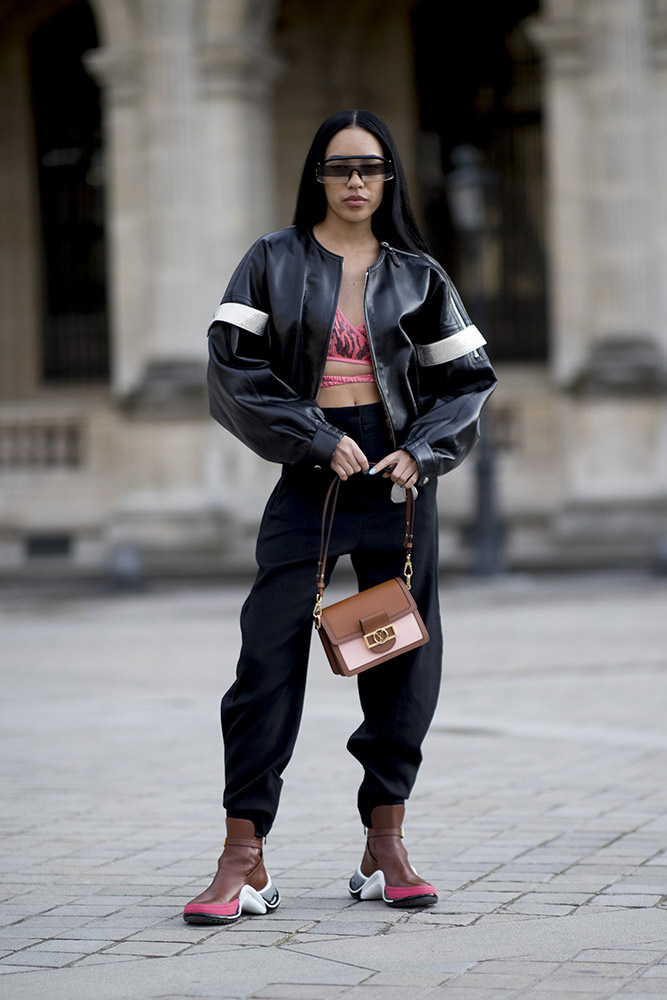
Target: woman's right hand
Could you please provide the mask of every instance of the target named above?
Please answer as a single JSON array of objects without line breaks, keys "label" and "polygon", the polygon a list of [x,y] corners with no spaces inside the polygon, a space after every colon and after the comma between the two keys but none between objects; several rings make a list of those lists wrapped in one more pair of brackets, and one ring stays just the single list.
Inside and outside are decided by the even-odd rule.
[{"label": "woman's right hand", "polygon": [[339,441],[330,463],[331,467],[341,480],[345,481],[352,475],[359,472],[366,472],[369,468],[369,463],[364,453],[353,439],[346,435]]}]

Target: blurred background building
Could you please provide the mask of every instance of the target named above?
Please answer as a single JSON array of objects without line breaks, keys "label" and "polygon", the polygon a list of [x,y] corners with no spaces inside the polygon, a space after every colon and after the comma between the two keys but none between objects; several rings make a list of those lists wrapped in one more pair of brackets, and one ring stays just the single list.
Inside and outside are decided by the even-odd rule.
[{"label": "blurred background building", "polygon": [[[256,523],[278,469],[256,458],[208,418],[204,386],[207,326],[235,263],[255,237],[290,223],[300,170],[314,130],[327,114],[345,107],[369,107],[387,120],[403,153],[417,211],[435,254],[455,278],[477,324],[485,328],[502,382],[492,404],[496,494],[506,563],[514,567],[649,565],[667,534],[667,0],[382,0],[360,0],[348,5],[309,0],[3,0],[0,4],[0,573],[101,573],[115,560],[139,560],[149,572],[221,572],[250,566]],[[458,568],[474,562],[470,541],[478,514],[476,459],[444,480],[441,495],[443,562]],[[483,154],[484,217],[467,230],[457,223],[451,180],[472,146]]]}]

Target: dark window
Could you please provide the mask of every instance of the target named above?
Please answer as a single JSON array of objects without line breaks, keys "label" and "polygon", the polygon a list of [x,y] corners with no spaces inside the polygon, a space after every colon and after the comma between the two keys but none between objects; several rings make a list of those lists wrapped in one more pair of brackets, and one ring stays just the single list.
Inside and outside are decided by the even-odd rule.
[{"label": "dark window", "polygon": [[72,539],[71,535],[49,534],[27,536],[25,540],[25,551],[27,559],[56,558],[69,558],[72,553]]},{"label": "dark window", "polygon": [[[433,30],[443,12],[440,0],[419,0],[414,13],[415,48],[422,137],[420,164],[427,238],[435,254],[459,285],[474,322],[484,323],[494,360],[541,361],[547,357],[547,328],[541,78],[539,59],[521,22],[538,8],[538,0],[476,0],[447,6],[446,33]],[[495,181],[495,225],[486,233],[481,254],[483,266],[469,271],[462,265],[466,254],[451,221],[443,180],[454,165],[452,151],[466,143],[480,149]],[[474,289],[470,274],[478,276],[477,285]]]},{"label": "dark window", "polygon": [[97,36],[90,5],[77,1],[56,14],[32,34],[29,44],[41,215],[43,323],[43,379],[48,382],[105,379],[108,375],[108,347],[106,306],[103,213],[103,155],[100,125],[100,90],[84,69],[81,55],[97,46]]}]

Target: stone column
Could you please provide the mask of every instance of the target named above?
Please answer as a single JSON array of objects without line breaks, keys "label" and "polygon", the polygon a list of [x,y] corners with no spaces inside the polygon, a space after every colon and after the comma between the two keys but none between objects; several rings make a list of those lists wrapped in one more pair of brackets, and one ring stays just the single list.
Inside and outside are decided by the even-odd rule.
[{"label": "stone column", "polygon": [[592,314],[591,319],[593,340],[646,338],[649,326],[649,259],[648,220],[649,192],[647,182],[647,130],[649,122],[650,94],[648,83],[646,0],[589,0],[585,7],[585,26],[589,42],[589,66],[588,89],[589,110],[587,190],[591,242]]},{"label": "stone column", "polygon": [[[110,233],[112,270],[113,382],[116,392],[137,408],[164,412],[202,411],[206,328],[233,267],[253,239],[270,229],[273,223],[275,161],[271,130],[270,93],[279,62],[270,52],[266,38],[272,26],[272,6],[269,2],[253,20],[243,3],[221,5],[202,0],[140,0],[132,12],[134,36],[88,54],[87,65],[103,87],[107,143]],[[99,12],[109,13],[103,2]]]},{"label": "stone column", "polygon": [[[291,218],[277,218],[275,196],[276,153],[274,146],[272,95],[274,82],[282,64],[272,52],[268,41],[272,24],[268,2],[251,24],[224,16],[212,16],[199,52],[201,109],[201,154],[205,167],[201,180],[202,300],[205,316],[198,335],[205,350],[206,328],[235,267],[254,240],[273,229],[290,224]],[[212,423],[210,429],[206,486],[211,508],[233,512],[239,534],[245,524],[259,521],[262,505],[276,474],[276,466],[259,460],[248,448]]]},{"label": "stone column", "polygon": [[149,305],[147,294],[149,259],[146,238],[146,179],[143,167],[143,120],[141,112],[140,51],[138,45],[113,43],[109,46],[86,53],[86,67],[102,89],[106,182],[105,193],[109,272],[109,303],[111,326],[112,389],[117,396],[124,397],[134,390],[142,378],[149,346]]},{"label": "stone column", "polygon": [[584,26],[576,12],[552,0],[550,15],[529,21],[529,33],[541,50],[543,58],[547,205],[550,237],[549,257],[551,316],[555,335],[552,340],[550,365],[556,379],[560,382],[568,381],[580,367],[586,355],[590,310],[589,291],[585,180],[587,172],[587,121],[582,93],[585,85],[585,49]]},{"label": "stone column", "polygon": [[664,454],[666,369],[656,301],[654,260],[661,196],[653,184],[649,161],[656,148],[651,136],[651,111],[657,95],[650,64],[648,4],[641,0],[550,0],[547,13],[537,20],[532,31],[545,56],[549,164],[552,200],[553,370],[563,394],[563,493],[560,513],[555,523],[555,539],[568,559],[595,562],[647,559],[666,525]]},{"label": "stone column", "polygon": [[[245,26],[229,13],[212,30],[205,19],[210,8],[200,0],[142,0],[137,9],[140,47],[139,110],[131,126],[125,118],[126,134],[118,137],[122,148],[128,132],[139,120],[141,165],[134,175],[134,223],[141,219],[142,235],[130,248],[128,238],[118,258],[132,263],[127,283],[133,286],[134,317],[141,317],[141,330],[132,342],[121,341],[117,385],[132,404],[145,412],[202,413],[207,326],[233,267],[252,240],[272,227],[274,157],[269,108],[270,86],[278,66],[256,25]],[[100,69],[104,69],[104,55],[96,54]],[[220,35],[221,27],[233,34]]]},{"label": "stone column", "polygon": [[199,52],[202,101],[202,155],[206,167],[203,179],[202,198],[202,234],[205,240],[203,266],[207,287],[207,306],[209,315],[218,304],[226,283],[238,261],[255,239],[275,227],[289,224],[290,220],[277,220],[275,215],[276,165],[270,96],[281,63],[260,38],[223,36],[208,39]]},{"label": "stone column", "polygon": [[664,277],[667,272],[667,122],[665,116],[667,105],[667,0],[654,0],[652,15],[649,21],[650,67],[654,82],[647,111],[650,153],[648,158],[649,186],[651,194],[651,214],[654,222],[649,271],[651,291],[651,300],[654,304],[656,320],[655,333],[667,357],[667,282]]},{"label": "stone column", "polygon": [[207,314],[202,302],[201,267],[202,253],[198,214],[201,158],[198,143],[197,87],[195,53],[195,16],[198,0],[141,0],[141,25],[143,44],[143,117],[145,152],[147,247],[149,270],[146,294],[148,312],[147,323],[150,334],[149,353],[141,393],[146,396],[163,398],[184,388],[194,387],[201,382],[204,355],[200,330]]},{"label": "stone column", "polygon": [[585,0],[574,10],[567,0],[551,0],[549,16],[536,21],[532,33],[545,56],[545,67],[552,230],[553,315],[555,330],[553,365],[558,382],[567,383],[593,374],[605,344],[614,358],[636,346],[642,352],[649,350],[654,325],[651,273],[652,250],[648,148],[653,89],[649,76],[646,5],[643,0]]},{"label": "stone column", "polygon": [[[234,265],[253,239],[271,228],[273,160],[269,109],[270,85],[277,65],[268,50],[271,2],[255,6],[244,0],[136,0],[127,10],[124,45],[117,41],[90,56],[90,66],[105,86],[111,193],[110,215],[115,276],[112,300],[115,366],[114,385],[121,403],[122,431],[117,447],[119,486],[117,500],[107,527],[108,545],[136,548],[148,565],[217,566],[224,551],[226,561],[251,559],[252,540],[243,533],[245,522],[259,518],[263,490],[257,486],[259,460],[208,419],[205,388],[207,348],[206,329]],[[117,15],[116,0],[96,0],[109,15]]]}]

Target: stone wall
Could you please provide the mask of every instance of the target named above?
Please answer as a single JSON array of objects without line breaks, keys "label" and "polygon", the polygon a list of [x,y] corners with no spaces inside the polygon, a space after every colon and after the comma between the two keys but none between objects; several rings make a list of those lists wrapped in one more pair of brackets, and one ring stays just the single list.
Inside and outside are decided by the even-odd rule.
[{"label": "stone wall", "polygon": [[[296,0],[92,0],[101,46],[87,56],[87,67],[103,89],[106,148],[112,377],[108,386],[48,387],[39,382],[39,239],[26,49],[29,30],[68,0],[40,0],[39,4],[8,6],[0,16],[0,125],[6,141],[0,183],[0,337],[0,573],[101,572],[115,553],[134,550],[150,571],[202,573],[250,569],[257,521],[278,469],[258,459],[208,419],[203,385],[207,325],[235,263],[257,235],[290,222],[303,157],[318,121],[343,106],[370,106],[389,121],[414,181],[418,118],[409,27],[411,2],[359,3],[339,17],[339,8]],[[499,365],[501,383],[492,403],[497,442],[497,488],[510,566],[647,565],[667,530],[667,285],[662,278],[667,264],[667,132],[663,123],[667,84],[667,3],[663,0],[548,0],[530,28],[544,59],[552,338],[549,365]],[[475,518],[477,463],[475,457],[441,483],[442,560],[453,568],[471,563],[470,530]]]}]

